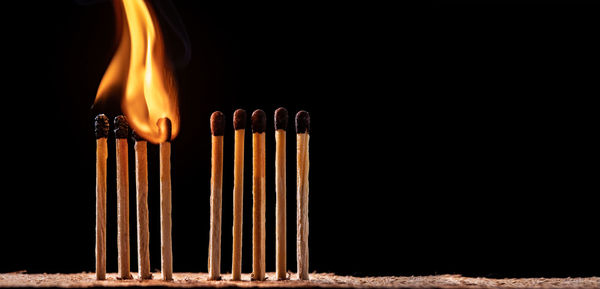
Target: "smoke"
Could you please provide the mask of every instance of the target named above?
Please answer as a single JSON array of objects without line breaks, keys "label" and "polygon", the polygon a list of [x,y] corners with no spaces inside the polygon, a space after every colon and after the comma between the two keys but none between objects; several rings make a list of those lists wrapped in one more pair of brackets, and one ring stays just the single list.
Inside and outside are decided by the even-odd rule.
[{"label": "smoke", "polygon": [[[188,65],[191,59],[191,42],[180,15],[172,1],[162,0],[151,0],[150,3],[157,13],[160,22],[167,25],[161,25],[162,32],[164,37],[169,40],[164,43],[168,46],[166,48],[171,60],[176,68],[182,68]],[[74,2],[80,5],[91,5],[106,2],[110,0],[74,0]],[[174,43],[178,43],[180,45],[175,45]]]},{"label": "smoke", "polygon": [[[172,59],[176,68],[180,68],[184,67],[191,61],[191,43],[185,27],[177,10],[172,1],[156,0],[152,1],[153,6],[160,15],[161,19],[168,24],[168,26],[180,41],[183,52],[174,54]],[[168,38],[169,33],[165,33]],[[164,27],[162,32],[165,32]]]}]

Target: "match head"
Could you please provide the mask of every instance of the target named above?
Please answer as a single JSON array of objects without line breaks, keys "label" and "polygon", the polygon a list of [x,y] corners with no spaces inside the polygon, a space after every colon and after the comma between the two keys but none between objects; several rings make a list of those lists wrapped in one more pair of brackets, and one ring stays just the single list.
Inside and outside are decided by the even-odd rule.
[{"label": "match head", "polygon": [[109,129],[109,121],[107,116],[103,114],[100,114],[95,117],[95,134],[97,139],[102,138],[106,138],[108,137]]},{"label": "match head", "polygon": [[165,142],[169,142],[171,141],[172,133],[172,124],[169,118],[165,117],[161,118],[157,121],[157,127],[158,125],[160,135],[163,135],[163,130],[165,131],[166,139],[165,137]]},{"label": "match head", "polygon": [[131,135],[132,139],[136,141],[136,142],[139,141],[145,141],[147,140],[143,138],[135,132],[136,131],[132,129],[131,131]]},{"label": "match head", "polygon": [[233,120],[234,118],[234,129],[236,130],[245,129],[246,125],[246,120],[247,114],[246,116],[246,111],[242,109],[237,109],[234,113]]},{"label": "match head", "polygon": [[309,133],[310,129],[310,118],[309,113],[303,110],[300,110],[296,115],[296,132],[297,134],[304,133]]},{"label": "match head", "polygon": [[260,109],[256,109],[253,113],[251,117],[252,132],[255,133],[263,133],[265,132],[266,124],[266,115],[264,111]]},{"label": "match head", "polygon": [[275,129],[277,130],[279,129],[286,130],[286,129],[288,125],[288,112],[286,108],[280,107],[275,112]]},{"label": "match head", "polygon": [[212,113],[210,120],[211,129],[212,135],[217,136],[222,136],[224,135],[225,125],[225,119],[223,113],[219,111],[216,111]]},{"label": "match head", "polygon": [[114,125],[115,129],[114,130],[115,136],[117,139],[121,139],[129,137],[128,136],[129,131],[129,127],[126,116],[120,115],[114,118]]}]

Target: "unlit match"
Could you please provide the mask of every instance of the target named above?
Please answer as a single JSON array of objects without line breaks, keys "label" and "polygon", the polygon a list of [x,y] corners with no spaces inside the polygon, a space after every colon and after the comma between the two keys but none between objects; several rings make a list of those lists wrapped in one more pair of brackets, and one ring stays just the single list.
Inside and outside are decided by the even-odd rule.
[{"label": "unlit match", "polygon": [[241,279],[242,238],[243,210],[243,187],[244,165],[244,145],[246,121],[246,111],[242,109],[237,109],[234,113],[233,120],[233,124],[235,132],[234,149],[234,175],[233,198],[233,230],[232,275],[232,280],[236,281]]},{"label": "unlit match", "polygon": [[211,174],[210,217],[209,251],[208,280],[220,280],[221,235],[222,198],[223,155],[223,136],[225,128],[225,120],[223,114],[219,111],[212,113],[210,121],[212,135]]},{"label": "unlit match", "polygon": [[286,237],[286,131],[288,123],[288,113],[286,109],[282,107],[276,110],[274,115],[275,125],[275,140],[276,144],[275,161],[275,179],[276,201],[276,276],[277,280],[283,280],[287,279]]},{"label": "unlit match", "polygon": [[265,226],[265,213],[266,207],[265,200],[266,196],[265,171],[265,139],[266,117],[264,111],[258,109],[253,112],[251,119],[252,123],[253,159],[253,251],[253,268],[251,276],[253,280],[261,281],[265,279]]},{"label": "unlit match", "polygon": [[308,236],[309,232],[308,213],[308,205],[309,183],[308,175],[309,173],[309,143],[310,117],[307,111],[299,111],[296,116],[297,150],[297,268],[298,278],[301,280],[309,280],[309,259]]}]

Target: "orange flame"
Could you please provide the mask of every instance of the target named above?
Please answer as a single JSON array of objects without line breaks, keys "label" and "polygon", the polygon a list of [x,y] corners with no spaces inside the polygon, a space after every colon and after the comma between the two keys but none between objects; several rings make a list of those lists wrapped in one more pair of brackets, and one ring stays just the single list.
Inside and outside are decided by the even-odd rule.
[{"label": "orange flame", "polygon": [[160,29],[153,10],[142,0],[115,0],[115,6],[118,20],[120,21],[121,35],[119,45],[115,54],[100,83],[95,102],[107,97],[116,93],[123,95],[122,110],[127,117],[130,125],[138,135],[154,143],[161,143],[167,140],[168,136],[164,128],[159,128],[159,119],[168,118],[171,122],[171,140],[175,138],[179,130],[179,117],[176,88],[171,69],[166,61],[163,41]]}]

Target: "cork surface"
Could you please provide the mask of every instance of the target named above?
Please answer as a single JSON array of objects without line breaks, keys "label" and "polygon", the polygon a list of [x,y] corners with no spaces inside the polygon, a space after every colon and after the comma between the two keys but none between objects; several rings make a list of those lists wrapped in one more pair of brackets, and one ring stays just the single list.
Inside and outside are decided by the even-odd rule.
[{"label": "cork surface", "polygon": [[132,280],[116,280],[117,273],[107,273],[107,280],[96,282],[94,273],[61,274],[36,274],[2,273],[0,277],[0,287],[51,287],[74,288],[107,287],[132,287],[161,286],[182,288],[193,287],[211,287],[220,288],[227,287],[296,288],[316,287],[321,288],[566,288],[600,288],[600,277],[576,278],[536,278],[502,279],[479,278],[463,277],[459,275],[415,276],[360,277],[344,276],[339,276],[327,273],[314,273],[310,274],[311,281],[298,281],[295,274],[291,274],[291,280],[281,281],[275,281],[275,273],[267,273],[267,281],[250,281],[250,274],[242,274],[242,281],[231,281],[231,274],[224,274],[222,281],[207,281],[208,273],[173,273],[173,281],[168,282],[160,280],[160,273],[154,273],[152,280],[137,281],[137,272],[133,274],[136,279]]}]

